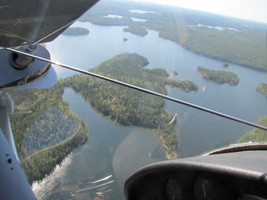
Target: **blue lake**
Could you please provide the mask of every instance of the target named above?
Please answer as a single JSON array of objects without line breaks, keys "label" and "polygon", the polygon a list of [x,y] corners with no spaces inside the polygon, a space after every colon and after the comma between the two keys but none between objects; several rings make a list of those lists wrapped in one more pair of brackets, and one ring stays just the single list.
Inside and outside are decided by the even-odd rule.
[{"label": "blue lake", "polygon": [[[62,35],[52,42],[46,45],[51,54],[51,59],[79,68],[87,70],[118,54],[125,53],[137,53],[145,57],[149,60],[148,68],[165,68],[174,80],[191,80],[199,86],[198,92],[187,93],[168,87],[168,95],[244,119],[255,122],[261,117],[267,116],[267,99],[255,90],[258,84],[267,80],[267,73],[255,71],[231,63],[227,69],[222,67],[223,62],[195,54],[187,50],[175,43],[158,37],[158,33],[150,30],[148,35],[144,37],[137,36],[123,31],[123,27],[108,26],[98,26],[85,22],[76,22],[72,27],[83,27],[89,30],[91,34],[84,36],[66,36]],[[34,184],[33,188],[37,196],[41,199],[73,198],[82,199],[83,195],[93,195],[102,189],[110,199],[123,199],[122,194],[123,182],[128,175],[138,168],[149,163],[166,159],[162,150],[155,130],[144,129],[136,127],[127,127],[116,125],[93,110],[87,102],[68,88],[65,92],[63,98],[69,105],[72,111],[87,123],[89,130],[88,142],[74,151],[64,160],[61,167],[57,167],[54,172],[38,184]],[[172,114],[178,113],[176,128],[176,133],[178,137],[178,154],[180,158],[198,155],[214,149],[231,144],[253,128],[224,119],[171,102],[165,101],[165,108]],[[203,66],[210,69],[231,71],[237,74],[241,81],[236,87],[226,84],[221,85],[201,79],[200,73],[196,71],[197,66]],[[91,190],[88,182],[111,176],[110,181],[98,190]],[[74,72],[54,66],[59,79],[71,76]],[[171,74],[172,69],[178,71],[178,77]],[[126,37],[128,41],[122,41]]]}]

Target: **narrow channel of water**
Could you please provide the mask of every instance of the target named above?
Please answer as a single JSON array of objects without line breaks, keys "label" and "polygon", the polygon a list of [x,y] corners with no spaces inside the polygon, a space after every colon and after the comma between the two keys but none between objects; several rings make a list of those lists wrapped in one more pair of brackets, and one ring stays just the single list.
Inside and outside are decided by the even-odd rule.
[{"label": "narrow channel of water", "polygon": [[[169,95],[177,98],[244,119],[255,122],[261,117],[267,115],[267,107],[266,98],[255,90],[258,84],[267,80],[267,73],[255,71],[238,65],[230,64],[228,68],[223,68],[221,61],[198,55],[187,50],[175,43],[159,37],[157,32],[153,31],[149,31],[148,35],[142,37],[129,33],[123,31],[123,27],[111,26],[97,26],[87,22],[77,22],[72,26],[88,28],[91,33],[87,36],[70,37],[66,36],[60,36],[52,43],[48,44],[48,47],[51,51],[52,57],[65,63],[77,66],[83,69],[91,69],[105,60],[110,58],[118,54],[128,52],[132,53],[135,52],[149,59],[149,68],[164,68],[170,73],[172,79],[183,80],[190,80],[196,83],[199,87],[198,92],[187,93],[174,89],[169,88]],[[246,132],[253,129],[248,127],[222,119],[176,104],[166,101],[165,108],[173,113],[178,113],[178,118],[181,123],[177,128],[176,131],[179,136],[179,155],[182,157],[197,155],[212,149],[233,143]],[[197,66],[204,66],[211,69],[231,71],[237,74],[240,79],[238,86],[231,86],[227,84],[222,85],[207,81],[202,79],[200,73],[196,71]],[[57,71],[59,78],[65,77],[74,74],[73,72],[64,70],[65,71]],[[177,76],[172,75],[170,70],[176,70],[179,74]],[[123,38],[128,38],[127,42],[123,41]]]},{"label": "narrow channel of water", "polygon": [[[132,173],[139,168],[150,163],[166,159],[160,143],[159,139],[155,130],[135,127],[127,127],[114,124],[112,121],[105,118],[92,109],[89,104],[81,97],[73,92],[71,88],[66,88],[62,99],[68,103],[72,112],[79,116],[87,125],[89,129],[88,134],[88,141],[83,145],[74,151],[63,161],[61,166],[57,166],[53,173],[51,174],[38,184],[36,182],[33,186],[33,190],[39,199],[55,199],[59,198],[70,199],[74,196],[81,196],[85,195],[93,197],[98,192],[112,190],[107,195],[113,199],[123,199],[123,185],[126,178]],[[86,190],[92,187],[92,182],[102,179],[111,175],[113,177],[108,180],[101,182],[98,185],[110,182],[110,184],[94,189]]]},{"label": "narrow channel of water", "polygon": [[[118,54],[127,52],[140,54],[148,58],[150,64],[146,67],[153,68],[164,68],[170,73],[174,69],[179,73],[176,77],[171,74],[171,78],[179,80],[190,80],[198,84],[199,88],[198,92],[187,93],[167,87],[169,95],[187,101],[255,122],[262,116],[267,116],[267,102],[265,97],[256,91],[256,85],[267,80],[267,73],[257,72],[238,65],[231,64],[226,69],[221,66],[223,62],[195,54],[170,41],[158,37],[158,33],[150,30],[148,35],[144,37],[137,36],[130,33],[123,32],[123,27],[113,27],[97,26],[90,23],[77,22],[72,26],[84,27],[90,30],[90,34],[86,36],[79,36],[75,37],[61,36],[51,43],[47,44],[53,59],[68,64],[84,69],[90,69],[104,61]],[[143,129],[135,127],[129,127],[119,126],[94,111],[86,101],[70,89],[66,89],[63,97],[74,113],[78,115],[81,120],[85,121],[89,129],[88,142],[72,152],[63,163],[61,167],[56,168],[55,172],[50,175],[39,184],[34,185],[34,189],[40,199],[55,199],[60,198],[71,199],[71,195],[90,195],[93,191],[87,191],[78,194],[74,192],[90,187],[88,182],[100,179],[112,175],[113,182],[102,190],[106,191],[113,190],[110,194],[114,199],[122,197],[122,187],[124,179],[133,171],[144,164],[165,159],[160,146],[159,140],[154,130]],[[246,132],[253,128],[223,119],[170,102],[166,101],[165,108],[172,113],[178,113],[176,129],[179,144],[178,151],[180,158],[197,155],[207,151],[233,143]],[[231,71],[236,73],[240,79],[238,86],[231,86],[227,84],[220,85],[215,83],[203,80],[195,68],[200,65],[211,69]],[[55,68],[59,78],[71,76],[74,72],[63,70],[59,68]],[[122,40],[127,37],[127,42]],[[42,191],[37,188],[41,186]],[[53,180],[55,184],[50,184]]]}]

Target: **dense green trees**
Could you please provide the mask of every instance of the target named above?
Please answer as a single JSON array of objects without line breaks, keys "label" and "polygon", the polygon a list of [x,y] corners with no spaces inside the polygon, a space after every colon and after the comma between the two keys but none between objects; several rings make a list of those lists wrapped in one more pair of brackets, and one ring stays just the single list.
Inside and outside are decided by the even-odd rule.
[{"label": "dense green trees", "polygon": [[128,27],[123,29],[123,31],[128,32],[130,32],[137,35],[144,36],[148,34],[148,32],[145,28],[141,28],[143,27],[138,25],[139,24],[134,23],[130,23]]},{"label": "dense green trees", "polygon": [[58,164],[75,148],[86,141],[87,137],[87,128],[84,123],[77,118],[74,114],[70,112],[68,105],[62,101],[62,96],[64,89],[62,82],[58,81],[56,85],[50,89],[29,89],[13,91],[9,92],[15,103],[17,111],[32,111],[25,114],[11,115],[11,125],[17,149],[22,167],[30,183],[36,180],[39,180],[52,171],[54,167]]},{"label": "dense green trees", "polygon": [[170,86],[181,90],[187,92],[196,91],[198,90],[198,86],[194,83],[190,81],[182,81],[170,80],[166,80],[165,78],[165,84]]},{"label": "dense green trees", "polygon": [[[141,5],[137,3],[110,3],[100,3],[83,16],[81,20],[89,21],[95,24],[102,25],[113,25],[130,26],[124,30],[137,34],[143,35],[147,34],[147,30],[153,30],[159,32],[159,36],[175,42],[196,53],[218,59],[227,62],[234,63],[254,69],[263,71],[267,71],[266,48],[266,24],[265,24],[227,17],[179,8],[162,6],[161,7],[150,5]],[[145,9],[155,12],[149,13],[133,13],[129,11],[131,9]],[[117,18],[115,19],[102,16],[110,14],[122,15],[122,19]],[[146,22],[134,22],[131,17],[146,19]],[[221,29],[216,29],[215,26],[223,28]]]},{"label": "dense green trees", "polygon": [[87,28],[75,27],[71,27],[67,29],[61,34],[68,36],[74,36],[87,35],[89,34],[89,30],[85,29]]},{"label": "dense green trees", "polygon": [[[24,138],[23,145],[23,154],[26,156],[37,150],[41,149],[45,147],[57,144],[71,136],[75,131],[78,128],[77,123],[71,116],[63,112],[56,106],[43,111],[32,123],[30,127],[28,127],[27,132]],[[64,104],[63,107],[67,107]]]},{"label": "dense green trees", "polygon": [[221,71],[212,70],[202,67],[199,66],[197,69],[201,74],[203,79],[209,80],[215,82],[219,84],[227,83],[231,85],[237,85],[239,83],[239,79],[237,75],[234,73],[233,72]]},{"label": "dense green trees", "polygon": [[87,128],[84,123],[80,122],[79,125],[79,130],[76,130],[75,134],[69,138],[56,145],[46,148],[42,149],[39,151],[35,152],[35,154],[31,155],[23,160],[21,160],[21,164],[22,168],[26,175],[29,182],[32,183],[33,181],[40,180],[47,174],[48,174],[53,170],[56,165],[61,163],[64,158],[75,148],[82,144],[83,143],[87,140]]},{"label": "dense green trees", "polygon": [[[64,80],[64,87],[70,87],[76,92],[83,96],[91,105],[94,108],[99,112],[116,123],[124,125],[133,125],[157,129],[167,156],[170,158],[175,158],[176,156],[177,139],[174,130],[174,123],[169,124],[173,117],[163,109],[164,100],[138,91],[84,75],[76,75]],[[197,90],[197,86],[193,83],[188,81],[177,81],[167,79],[168,73],[162,69],[146,69],[142,66],[148,65],[148,60],[145,58],[137,54],[121,54],[104,62],[92,70],[92,72],[110,77],[122,81],[165,94],[167,94],[165,86],[167,84],[180,89],[187,91]]]},{"label": "dense green trees", "polygon": [[[255,129],[252,131],[247,133],[243,136],[237,141],[238,143],[251,142],[267,142],[267,131],[266,131],[259,129]],[[267,126],[267,117],[263,117],[258,120],[258,124],[265,126]]]},{"label": "dense green trees", "polygon": [[261,93],[267,97],[267,84],[265,83],[260,83],[259,85],[258,83],[257,90],[257,91]]},{"label": "dense green trees", "polygon": [[157,76],[161,76],[166,78],[170,75],[166,72],[166,70],[159,68],[155,68],[157,69],[144,69],[143,68],[144,72],[149,72],[147,73],[153,74]]},{"label": "dense green trees", "polygon": [[265,33],[251,30],[241,31],[231,31],[227,30],[219,31],[219,30],[202,27],[197,29],[196,31],[191,31],[186,28],[186,30],[183,34],[185,35],[183,40],[176,41],[186,48],[196,53],[218,59],[220,60],[238,64],[244,66],[254,69],[263,71],[267,71],[267,66],[265,46]]}]

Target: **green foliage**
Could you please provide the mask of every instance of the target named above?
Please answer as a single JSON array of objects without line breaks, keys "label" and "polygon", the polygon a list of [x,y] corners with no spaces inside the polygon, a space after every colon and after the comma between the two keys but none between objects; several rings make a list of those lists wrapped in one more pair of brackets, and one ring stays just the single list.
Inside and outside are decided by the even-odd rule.
[{"label": "green foliage", "polygon": [[[43,111],[32,123],[28,129],[23,141],[23,155],[25,156],[30,154],[35,151],[43,148],[49,146],[54,145],[68,138],[74,133],[77,128],[77,124],[73,118],[69,113],[63,112],[55,106]],[[62,105],[67,108],[67,105],[60,104]]]},{"label": "green foliage", "polygon": [[85,29],[87,28],[75,27],[71,27],[67,29],[61,34],[68,36],[74,36],[87,35],[89,34],[89,30]]},{"label": "green foliage", "polygon": [[173,117],[175,117],[176,116],[172,116],[165,111],[160,114],[160,120],[158,124],[158,133],[160,137],[161,141],[166,153],[167,158],[170,159],[177,158],[176,150],[177,148],[177,141],[174,129],[175,123],[169,123],[171,122]]},{"label": "green foliage", "polygon": [[187,92],[196,91],[198,90],[198,86],[194,83],[190,81],[185,81],[169,80],[165,79],[165,84],[170,86],[181,90]]},{"label": "green foliage", "polygon": [[166,71],[166,70],[159,68],[155,68],[157,69],[144,69],[144,71],[150,73],[150,74],[154,74],[154,75],[163,77],[167,78],[169,75]]},{"label": "green foliage", "polygon": [[21,161],[21,165],[23,170],[26,175],[29,182],[32,183],[33,181],[40,180],[45,176],[43,175],[49,174],[54,168],[57,164],[61,163],[64,158],[75,148],[86,141],[87,139],[87,128],[84,123],[81,122],[79,126],[80,126],[80,129],[70,138],[65,141],[51,147],[43,149],[28,157]]},{"label": "green foliage", "polygon": [[259,83],[261,84],[258,84],[257,89],[257,91],[261,93],[267,97],[267,84],[263,83]]},{"label": "green foliage", "polygon": [[[146,5],[136,3],[108,2],[101,2],[93,8],[86,14],[82,18],[82,20],[89,21],[95,24],[102,25],[113,25],[130,26],[124,30],[137,34],[147,34],[147,30],[153,30],[159,32],[160,37],[173,41],[194,52],[203,55],[224,61],[237,64],[254,69],[263,71],[267,71],[266,48],[266,24],[265,24],[211,14],[173,7]],[[148,13],[144,14],[128,12],[129,9],[137,9],[154,11],[154,13]],[[123,16],[122,20],[118,18],[114,19],[101,16],[113,14]],[[145,19],[148,21],[142,22],[133,22],[130,17]],[[225,28],[220,30],[211,27],[217,26]],[[202,23],[202,27],[197,25]]]},{"label": "green foliage", "polygon": [[64,91],[64,87],[62,81],[58,81],[55,86],[50,89],[30,89],[11,91],[9,93],[14,101],[16,106],[16,111],[32,111],[30,114],[10,115],[11,125],[16,145],[16,146],[22,167],[30,183],[36,180],[40,180],[47,174],[51,172],[55,166],[61,162],[71,151],[79,145],[85,142],[87,138],[87,128],[84,123],[77,118],[74,114],[70,112],[68,105],[62,101],[62,95]]},{"label": "green foliage", "polygon": [[203,67],[198,67],[197,69],[201,74],[203,79],[209,80],[215,82],[219,84],[227,83],[231,85],[237,85],[239,83],[239,79],[237,75],[234,73],[233,72],[219,71],[207,69]]},{"label": "green foliage", "polygon": [[124,28],[123,31],[127,32],[131,32],[132,33],[140,36],[144,36],[148,34],[148,31],[144,28],[138,24],[134,23],[130,23],[132,24],[129,24],[128,28]]},{"label": "green foliage", "polygon": [[[72,87],[76,92],[81,94],[86,100],[88,100],[93,107],[100,112],[117,123],[124,125],[136,125],[154,128],[156,128],[156,119],[149,117],[160,112],[164,103],[162,99],[124,87],[113,84],[108,82],[82,75],[76,75],[65,80],[64,82],[65,86]],[[164,82],[160,81],[158,77],[148,73],[146,69],[145,73],[142,66],[148,63],[147,59],[136,54],[122,54],[104,62],[92,70],[93,72],[123,81],[132,84],[154,90],[166,94],[167,92],[164,86]]]},{"label": "green foliage", "polygon": [[[254,142],[267,142],[267,131],[266,131],[259,129],[255,129],[251,132],[249,132],[247,133],[238,140],[237,143],[240,143],[251,142],[249,141]],[[265,126],[267,126],[267,117],[263,117],[258,120],[258,124]]]},{"label": "green foliage", "polygon": [[[177,139],[175,134],[174,127],[175,122],[170,124],[173,117],[163,109],[164,100],[158,97],[153,96],[131,89],[111,83],[101,80],[89,77],[85,75],[75,75],[75,76],[65,79],[64,82],[65,87],[70,87],[82,96],[89,102],[91,106],[106,117],[121,125],[133,125],[157,129],[165,152],[168,158],[176,158]],[[187,87],[189,82],[183,81],[185,82],[171,81],[167,79],[168,75],[166,71],[162,69],[157,69],[151,70],[142,68],[148,63],[147,59],[137,54],[122,54],[116,56],[113,58],[104,62],[92,70],[95,73],[103,75],[132,84],[152,90],[163,94],[167,94],[165,87],[166,84],[175,83],[178,88]]]},{"label": "green foliage", "polygon": [[[219,30],[206,27],[201,27],[195,26],[200,22],[193,21],[184,13],[182,13],[177,10],[170,16],[166,15],[166,18],[160,17],[152,21],[148,21],[146,24],[147,29],[151,29],[159,32],[159,36],[175,42],[196,53],[218,59],[224,61],[234,63],[254,69],[263,71],[267,71],[266,49],[265,45],[266,41],[266,33],[264,29],[260,31],[252,29],[243,30],[244,27],[236,26],[240,24],[234,24],[232,25],[240,29],[238,31],[230,30]],[[223,26],[220,24],[212,23],[205,20],[205,25],[218,26]]]},{"label": "green foliage", "polygon": [[124,26],[128,25],[131,20],[129,18],[125,17],[121,19],[117,18],[112,18],[100,16],[84,16],[78,21],[89,21],[94,24],[104,26]]}]

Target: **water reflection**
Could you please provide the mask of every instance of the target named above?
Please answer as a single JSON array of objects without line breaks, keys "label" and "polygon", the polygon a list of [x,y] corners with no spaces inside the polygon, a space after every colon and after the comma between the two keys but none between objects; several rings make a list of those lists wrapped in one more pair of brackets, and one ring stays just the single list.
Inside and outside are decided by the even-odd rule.
[{"label": "water reflection", "polygon": [[[64,197],[64,199],[78,199],[87,198],[104,195],[105,198],[118,199],[123,199],[123,185],[125,180],[132,172],[140,167],[153,162],[166,159],[160,143],[159,139],[155,130],[146,129],[135,127],[126,127],[114,124],[113,122],[103,117],[93,110],[90,106],[83,98],[76,94],[70,88],[66,88],[62,99],[69,104],[71,111],[78,115],[87,125],[89,129],[88,141],[83,145],[71,153],[63,162],[61,166],[57,166],[53,173],[48,176],[38,184],[36,182],[32,187],[38,199],[55,199]],[[49,187],[45,186],[49,183]],[[43,186],[43,190],[39,189]]]},{"label": "water reflection", "polygon": [[[200,91],[193,93],[186,93],[167,87],[169,95],[175,97],[256,122],[259,117],[266,115],[266,99],[256,92],[256,87],[258,83],[267,79],[266,74],[231,64],[226,70],[236,72],[240,78],[240,82],[235,88],[228,85],[220,85],[203,80],[196,70],[196,66],[203,65],[218,70],[222,70],[222,62],[201,56],[188,51],[176,44],[158,37],[158,33],[153,31],[143,38],[122,31],[123,27],[101,27],[86,23],[77,22],[80,25],[86,27],[90,30],[90,35],[82,44],[78,36],[70,41],[62,35],[47,47],[53,51],[52,55],[56,57],[61,54],[58,58],[68,64],[80,67],[84,69],[90,69],[105,60],[118,54],[126,52],[136,52],[148,58],[149,62],[149,68],[164,67],[169,73],[173,70],[179,72],[178,76],[173,76],[172,79],[191,79],[199,85]],[[87,125],[89,129],[88,141],[81,147],[73,152],[63,163],[61,167],[57,167],[55,171],[40,183],[34,186],[34,190],[40,199],[52,199],[63,198],[67,199],[92,197],[103,194],[107,197],[118,199],[122,198],[122,186],[125,179],[131,172],[144,165],[152,162],[165,159],[160,146],[159,140],[155,131],[133,127],[125,127],[117,125],[95,112],[86,101],[76,94],[70,89],[66,89],[63,98],[69,105],[72,111],[78,115]],[[251,128],[216,117],[170,102],[165,102],[165,108],[173,114],[178,113],[178,123],[175,127],[179,143],[178,148],[179,156],[184,157],[197,155],[210,150],[233,143]],[[61,70],[60,78],[70,76],[74,73]],[[45,189],[41,194],[38,189],[41,185]],[[108,31],[112,39],[105,36]],[[124,37],[128,38],[127,43],[123,42]],[[101,186],[95,188],[93,182]],[[75,51],[79,47],[83,51]],[[95,181],[111,177],[99,182]],[[78,56],[79,60],[71,59]],[[55,184],[48,185],[52,180]],[[62,174],[55,177],[55,173]],[[66,41],[70,45],[65,45]],[[97,48],[88,48],[93,46]],[[105,48],[105,54],[102,53]]]}]

